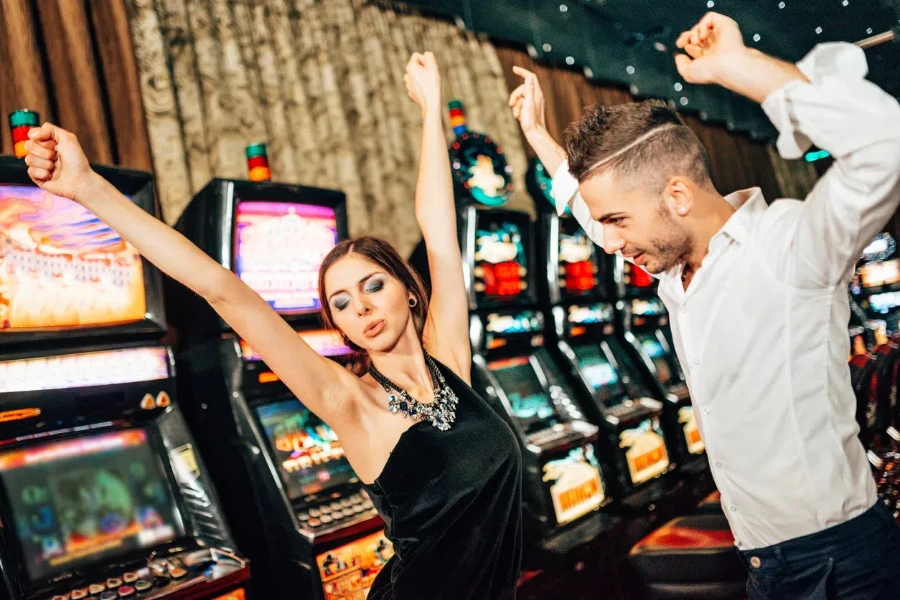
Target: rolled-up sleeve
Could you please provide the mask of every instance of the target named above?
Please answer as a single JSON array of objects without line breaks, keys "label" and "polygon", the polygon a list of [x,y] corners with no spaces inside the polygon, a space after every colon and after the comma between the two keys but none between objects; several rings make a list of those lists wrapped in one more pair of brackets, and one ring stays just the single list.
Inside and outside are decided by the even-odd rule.
[{"label": "rolled-up sleeve", "polygon": [[863,50],[850,43],[820,44],[797,65],[810,82],[793,81],[770,95],[761,106],[779,131],[777,147],[782,156],[789,159],[799,158],[813,144],[830,153],[836,161],[806,198],[792,231],[783,240],[786,258],[797,283],[811,285],[835,285],[848,278],[863,248],[883,228],[900,203],[900,106],[894,98],[866,79],[867,65]]}]

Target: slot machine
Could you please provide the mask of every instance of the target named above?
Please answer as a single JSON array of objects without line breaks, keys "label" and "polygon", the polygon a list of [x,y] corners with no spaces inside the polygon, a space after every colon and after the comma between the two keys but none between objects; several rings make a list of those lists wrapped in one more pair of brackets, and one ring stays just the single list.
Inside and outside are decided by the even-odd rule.
[{"label": "slot machine", "polygon": [[[604,509],[611,501],[598,444],[600,429],[587,421],[560,368],[544,345],[544,317],[537,305],[534,272],[533,228],[529,214],[502,208],[511,187],[508,167],[501,148],[488,136],[468,132],[458,101],[451,103],[451,122],[458,136],[450,150],[458,210],[460,243],[470,311],[469,333],[473,351],[472,386],[505,419],[520,441],[523,457],[523,508],[526,538],[525,564],[546,564],[545,559],[576,555],[615,529],[620,520]],[[423,242],[409,259],[428,285],[427,258]]]},{"label": "slot machine", "polygon": [[[0,475],[0,556],[0,596],[12,600],[112,600],[118,598],[243,600],[248,597],[249,563],[236,548],[211,479],[180,407],[172,349],[160,341],[166,330],[161,275],[132,247],[81,205],[45,192],[30,183],[23,161],[1,157],[0,162]],[[149,214],[156,212],[150,174],[110,168],[93,168]]]},{"label": "slot machine", "polygon": [[[204,430],[200,438],[234,527],[237,539],[257,565],[258,581],[265,598],[298,597],[331,600],[363,598],[378,572],[392,554],[392,547],[383,534],[383,524],[344,455],[343,447],[334,432],[289,391],[249,344],[235,335],[207,304],[178,285],[170,289],[185,347],[180,358],[193,399],[188,416]],[[319,267],[326,254],[346,235],[345,198],[342,192],[300,186],[215,179],[194,197],[176,227],[260,294],[319,354],[343,363],[351,352],[335,333],[321,329],[317,284]]]},{"label": "slot machine", "polygon": [[871,342],[870,346],[886,343],[887,339],[900,331],[900,273],[900,258],[896,257],[896,240],[887,232],[878,235],[863,251],[850,284],[851,299],[861,311],[856,324],[864,327]]},{"label": "slot machine", "polygon": [[549,319],[547,331],[552,349],[580,397],[588,418],[601,427],[616,474],[616,495],[624,506],[636,509],[658,504],[670,494],[675,461],[671,456],[669,434],[664,428],[662,395],[641,367],[641,357],[617,325],[616,288],[614,278],[615,258],[606,256],[589,238],[569,211],[557,217],[552,197],[552,181],[539,161],[534,161],[526,178],[529,189],[539,211],[538,230],[540,264],[545,266],[540,276],[539,299]]},{"label": "slot machine", "polygon": [[637,350],[644,364],[662,390],[665,401],[663,409],[664,427],[669,432],[677,451],[676,456],[681,463],[680,469],[685,476],[696,483],[692,488],[698,494],[703,494],[701,483],[708,480],[708,464],[705,454],[705,446],[700,434],[685,377],[674,348],[667,310],[656,292],[658,283],[643,268],[619,259],[617,263],[616,279],[620,294],[624,299],[623,321],[628,332],[627,338]]}]

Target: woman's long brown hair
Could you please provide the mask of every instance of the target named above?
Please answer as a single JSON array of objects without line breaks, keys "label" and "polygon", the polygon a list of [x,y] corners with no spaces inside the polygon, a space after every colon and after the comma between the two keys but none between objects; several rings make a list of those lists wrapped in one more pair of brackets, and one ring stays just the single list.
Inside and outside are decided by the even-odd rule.
[{"label": "woman's long brown hair", "polygon": [[350,341],[334,324],[331,307],[327,299],[324,282],[326,273],[334,263],[351,253],[355,253],[379,266],[388,274],[398,280],[412,297],[416,299],[416,305],[411,310],[420,342],[428,312],[428,299],[421,277],[400,255],[388,242],[372,236],[364,236],[338,243],[325,257],[319,270],[318,287],[319,297],[322,309],[321,316],[325,327],[339,332],[343,340],[355,353],[350,364],[354,373],[361,376],[367,372],[370,364],[369,357],[364,350]]}]

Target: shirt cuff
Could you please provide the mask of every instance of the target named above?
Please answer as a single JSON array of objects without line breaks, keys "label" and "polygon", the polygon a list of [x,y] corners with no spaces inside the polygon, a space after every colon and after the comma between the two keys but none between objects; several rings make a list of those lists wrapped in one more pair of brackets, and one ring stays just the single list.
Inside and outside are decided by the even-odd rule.
[{"label": "shirt cuff", "polygon": [[772,93],[762,104],[762,108],[779,132],[776,148],[785,159],[799,159],[813,143],[798,127],[798,122],[793,110],[792,93],[799,86],[808,85],[817,86],[828,82],[864,79],[868,71],[864,50],[853,44],[840,42],[819,44],[796,65],[811,83],[793,81]]},{"label": "shirt cuff", "polygon": [[568,165],[567,161],[563,161],[554,174],[552,181],[552,191],[556,208],[558,215],[562,215],[565,211],[572,199],[578,191],[578,182],[571,174],[568,169]]}]

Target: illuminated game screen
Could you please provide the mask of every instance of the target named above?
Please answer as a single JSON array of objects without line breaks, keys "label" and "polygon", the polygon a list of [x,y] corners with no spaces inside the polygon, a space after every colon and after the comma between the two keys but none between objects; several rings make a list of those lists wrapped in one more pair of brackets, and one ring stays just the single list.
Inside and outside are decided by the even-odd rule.
[{"label": "illuminated game screen", "polygon": [[295,398],[256,407],[256,411],[271,447],[289,498],[292,500],[352,481],[356,480],[356,475],[344,455],[344,450],[334,431]]},{"label": "illuminated game screen", "polygon": [[656,369],[658,381],[666,386],[674,380],[671,364],[668,361],[668,357],[665,350],[659,341],[653,333],[642,333],[637,336],[642,349],[652,361]]},{"label": "illuminated game screen", "polygon": [[644,294],[654,292],[658,281],[652,277],[646,270],[639,266],[626,261],[623,270],[623,282],[626,287],[626,291],[629,295],[636,294]]},{"label": "illuminated game screen", "polygon": [[17,537],[23,551],[25,568],[30,578],[35,580],[111,557],[124,555],[172,541],[185,533],[158,453],[151,448],[144,430],[128,430],[47,443],[0,454],[0,475],[7,495]]},{"label": "illuminated game screen", "polygon": [[280,313],[291,314],[310,312],[320,309],[317,286],[319,268],[323,259],[338,241],[337,223],[334,208],[295,203],[243,201],[238,204],[236,212],[235,255],[234,267],[237,275]]},{"label": "illuminated game screen", "polygon": [[590,344],[586,345],[573,347],[578,365],[582,373],[597,395],[600,400],[608,405],[613,405],[623,400],[624,388],[620,381],[617,371],[597,345]]},{"label": "illuminated game screen", "polygon": [[382,531],[319,554],[315,559],[323,586],[325,600],[361,600],[366,597],[377,575],[394,554],[393,547]]},{"label": "illuminated game screen", "polygon": [[170,375],[168,350],[163,347],[147,347],[143,348],[130,348],[53,356],[44,356],[0,362],[0,394],[41,390],[67,389],[166,379]]},{"label": "illuminated game screen", "polygon": [[560,293],[568,297],[584,295],[595,289],[599,284],[596,264],[597,258],[596,247],[579,226],[572,232],[564,231],[564,223],[575,219],[567,219],[560,222],[559,244],[558,251],[558,268]]},{"label": "illuminated game screen", "polygon": [[587,445],[569,450],[566,456],[544,463],[542,480],[549,489],[558,525],[571,522],[601,506],[606,498],[606,494],[598,461],[592,444]]},{"label": "illuminated game screen", "polygon": [[492,361],[488,366],[509,400],[512,410],[512,416],[516,419],[527,434],[545,429],[559,422],[555,407],[540,381],[528,356]]},{"label": "illuminated game screen", "polygon": [[[329,357],[349,355],[353,352],[351,348],[344,344],[340,338],[339,334],[335,331],[322,329],[318,330],[302,330],[297,332],[300,337],[315,350],[319,355]],[[262,359],[254,349],[244,340],[239,340],[243,358],[250,361],[259,361]]]},{"label": "illuminated game screen", "polygon": [[645,482],[662,474],[668,469],[670,463],[661,427],[656,417],[645,420],[626,430],[621,431],[619,437],[619,447],[625,450],[625,457],[632,483],[636,485]]},{"label": "illuminated game screen", "polygon": [[860,277],[863,287],[868,288],[884,285],[888,285],[900,282],[900,259],[893,259],[883,262],[873,262],[860,267],[859,271]]},{"label": "illuminated game screen", "polygon": [[473,270],[474,280],[473,285],[477,298],[498,301],[514,299],[524,293],[527,288],[528,260],[521,233],[517,224],[506,222],[496,223],[492,222],[478,228],[476,232],[475,265]]},{"label": "illuminated game screen", "polygon": [[142,321],[147,313],[142,261],[136,250],[89,211],[76,203],[50,194],[34,186],[0,185],[0,330],[35,330],[87,326],[103,326]]}]

